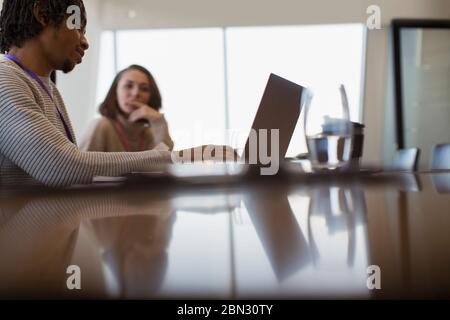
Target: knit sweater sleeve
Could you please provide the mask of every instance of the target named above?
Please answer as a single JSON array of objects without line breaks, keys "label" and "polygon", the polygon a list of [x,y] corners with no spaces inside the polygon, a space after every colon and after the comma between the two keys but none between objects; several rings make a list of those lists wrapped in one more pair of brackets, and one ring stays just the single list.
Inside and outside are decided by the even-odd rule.
[{"label": "knit sweater sleeve", "polygon": [[75,145],[49,121],[26,82],[13,74],[7,74],[3,73],[0,78],[0,153],[24,171],[35,179],[48,186],[59,187],[80,184],[90,183],[95,175],[110,176],[116,176],[135,171],[148,171],[158,164],[171,162],[171,153],[167,151],[158,151],[154,150],[136,153],[119,153],[83,152]]},{"label": "knit sweater sleeve", "polygon": [[174,144],[170,136],[167,122],[164,116],[163,115],[160,119],[151,122],[151,129],[153,137],[153,143],[155,147],[162,143],[170,149],[168,150],[173,150]]}]

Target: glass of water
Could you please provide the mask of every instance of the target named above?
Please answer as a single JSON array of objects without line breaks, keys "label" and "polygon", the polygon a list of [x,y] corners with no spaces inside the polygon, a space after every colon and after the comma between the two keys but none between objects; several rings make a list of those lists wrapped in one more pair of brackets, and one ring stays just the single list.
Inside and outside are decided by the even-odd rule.
[{"label": "glass of water", "polygon": [[324,86],[308,90],[308,102],[305,107],[304,127],[307,146],[312,169],[319,170],[334,170],[339,168],[343,168],[350,164],[352,148],[353,127],[350,119],[348,101],[346,91],[343,85],[335,86]]}]

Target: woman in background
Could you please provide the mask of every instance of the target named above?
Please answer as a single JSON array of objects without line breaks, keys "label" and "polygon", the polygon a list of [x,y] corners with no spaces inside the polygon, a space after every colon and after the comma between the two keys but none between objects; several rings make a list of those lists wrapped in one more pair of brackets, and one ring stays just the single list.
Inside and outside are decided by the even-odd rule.
[{"label": "woman in background", "polygon": [[105,99],[99,108],[102,118],[95,123],[83,140],[80,147],[85,151],[120,152],[136,152],[153,149],[168,150],[173,150],[173,142],[169,134],[167,123],[163,115],[159,111],[162,106],[161,95],[154,78],[148,70],[138,65],[132,65],[117,74]]}]

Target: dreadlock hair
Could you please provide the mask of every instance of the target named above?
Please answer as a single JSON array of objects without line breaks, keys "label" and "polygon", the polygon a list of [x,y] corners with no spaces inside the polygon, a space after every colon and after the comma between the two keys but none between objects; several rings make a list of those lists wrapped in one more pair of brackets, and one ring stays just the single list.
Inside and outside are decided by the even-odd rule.
[{"label": "dreadlock hair", "polygon": [[9,51],[12,46],[21,47],[26,40],[33,38],[41,33],[44,27],[36,18],[34,14],[35,3],[39,6],[40,14],[44,21],[45,25],[52,25],[58,28],[68,15],[67,8],[72,5],[76,5],[80,8],[82,16],[81,20],[83,28],[86,24],[86,11],[82,0],[4,0],[0,18],[0,53],[5,53]]}]

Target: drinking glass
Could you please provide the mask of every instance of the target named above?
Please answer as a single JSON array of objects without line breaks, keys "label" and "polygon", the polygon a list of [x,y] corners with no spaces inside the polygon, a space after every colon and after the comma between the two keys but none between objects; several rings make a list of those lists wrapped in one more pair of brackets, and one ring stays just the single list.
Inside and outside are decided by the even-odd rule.
[{"label": "drinking glass", "polygon": [[343,85],[330,86],[329,85],[308,89],[307,96],[308,103],[305,106],[304,129],[309,158],[313,170],[333,170],[345,167],[350,164],[352,147],[353,126],[350,120],[348,101],[346,91]]}]

